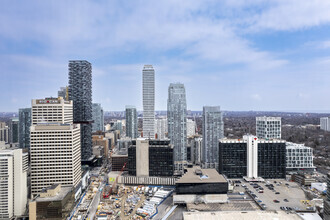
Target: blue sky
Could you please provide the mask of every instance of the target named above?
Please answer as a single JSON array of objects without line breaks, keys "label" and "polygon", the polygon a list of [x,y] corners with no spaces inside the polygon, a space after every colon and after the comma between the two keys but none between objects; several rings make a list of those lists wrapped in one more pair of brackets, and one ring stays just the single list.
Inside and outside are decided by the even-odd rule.
[{"label": "blue sky", "polygon": [[280,0],[276,1],[256,0],[214,0],[193,1],[189,0],[139,1],[26,1],[6,0],[1,2],[0,13],[0,71],[1,75],[0,98],[0,111],[16,111],[20,108],[30,106],[31,99],[56,96],[58,89],[68,84],[68,60],[81,59],[91,61],[93,68],[93,102],[101,103],[105,111],[124,110],[125,105],[135,105],[140,111],[142,107],[142,69],[144,64],[152,64],[156,72],[156,110],[166,110],[168,85],[172,82],[183,82],[186,88],[188,110],[202,110],[202,105],[220,105],[222,109],[240,111],[249,110],[284,111],[297,110],[330,112],[330,25],[330,0]]}]

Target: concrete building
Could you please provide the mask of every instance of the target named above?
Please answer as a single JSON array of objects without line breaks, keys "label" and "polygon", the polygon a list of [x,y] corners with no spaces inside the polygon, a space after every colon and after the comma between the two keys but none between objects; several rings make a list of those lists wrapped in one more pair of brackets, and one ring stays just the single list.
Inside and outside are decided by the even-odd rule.
[{"label": "concrete building", "polygon": [[299,144],[288,142],[286,142],[286,157],[287,171],[292,171],[305,170],[314,171],[316,167],[313,164],[313,149],[309,147],[304,146],[304,144]]},{"label": "concrete building", "polygon": [[99,103],[93,103],[92,106],[92,120],[93,118],[92,130],[93,132],[100,131],[104,131],[104,114],[103,109]]},{"label": "concrete building", "polygon": [[93,146],[103,146],[104,148],[104,153],[106,158],[108,159],[109,155],[109,149],[111,149],[111,141],[109,141],[109,139],[104,137],[104,135],[93,135],[92,138],[92,142]]},{"label": "concrete building", "polygon": [[81,161],[90,161],[92,158],[92,68],[91,64],[87,61],[83,60],[76,60],[74,61],[69,61],[69,89],[68,87],[69,100],[73,100],[73,119],[74,123],[79,123],[81,131]]},{"label": "concrete building", "polygon": [[0,149],[0,178],[1,176],[0,185],[0,219],[10,219],[15,216],[16,217],[23,216],[26,212],[27,199],[28,195],[27,190],[27,183],[28,161],[28,153],[23,153],[22,149],[12,148],[6,149]]},{"label": "concrete building", "polygon": [[9,142],[12,144],[14,144],[18,145],[19,139],[19,118],[15,117],[13,119],[12,117],[9,123],[9,140],[10,138]]},{"label": "concrete building", "polygon": [[143,82],[142,88],[143,86],[143,137],[150,138],[154,138],[155,132],[155,127],[154,129],[155,123],[155,72],[152,65],[144,65],[142,73],[143,77],[142,84]]},{"label": "concrete building", "polygon": [[60,87],[60,90],[58,92],[58,97],[62,97],[64,100],[68,101],[69,100],[68,93],[68,86],[64,87]]},{"label": "concrete building", "polygon": [[31,165],[31,193],[33,198],[43,190],[43,189],[48,187],[55,183],[59,183],[65,186],[71,186],[76,187],[79,183],[81,179],[81,164],[80,157],[81,159],[80,146],[80,124],[45,124],[43,125],[35,125],[31,126],[31,137],[30,135],[31,143],[30,149]]},{"label": "concrete building", "polygon": [[126,106],[125,110],[126,124],[126,136],[131,138],[134,139],[138,138],[138,123],[137,112],[135,106]]},{"label": "concrete building", "polygon": [[263,116],[265,117],[256,117],[256,135],[258,138],[269,139],[281,139],[281,117],[269,117]]},{"label": "concrete building", "polygon": [[320,120],[320,129],[326,131],[330,131],[330,121],[329,117],[321,117]]},{"label": "concrete building", "polygon": [[202,160],[202,168],[214,168],[218,169],[218,163],[219,165],[218,158],[219,160],[218,154],[219,156],[218,149],[218,140],[224,137],[224,125],[223,120],[222,113],[219,106],[203,106],[203,137]]},{"label": "concrete building", "polygon": [[330,220],[330,173],[328,173],[327,176],[327,192],[326,196],[324,200],[324,220]]},{"label": "concrete building", "polygon": [[30,127],[32,123],[32,119],[31,108],[22,108],[24,109],[19,109],[19,147],[22,148],[29,148],[30,146]]},{"label": "concrete building", "polygon": [[186,173],[178,180],[176,182],[176,193],[173,197],[173,204],[200,203],[223,203],[227,202],[228,182],[223,175],[221,175],[214,169],[202,169],[197,166],[192,167],[194,168],[188,168]]},{"label": "concrete building", "polygon": [[185,88],[183,84],[179,83],[171,83],[168,89],[167,115],[168,125],[168,136],[171,142],[174,147],[174,166],[175,170],[182,171],[185,164],[187,164],[187,109]]},{"label": "concrete building", "polygon": [[72,187],[65,186],[61,186],[61,184],[55,184],[41,191],[39,196],[33,199],[29,204],[29,220],[45,219],[58,220],[67,219],[70,215],[71,212],[74,207],[75,203],[75,195],[74,191]]},{"label": "concrete building", "polygon": [[9,143],[9,128],[6,124],[5,122],[0,122],[0,141],[2,141],[6,143]]},{"label": "concrete building", "polygon": [[229,178],[239,178],[246,177],[250,179],[256,179],[260,177],[265,178],[285,178],[286,172],[286,146],[285,141],[273,139],[271,140],[260,139],[252,135],[246,135],[241,139],[221,139],[219,142],[219,172],[225,174]]},{"label": "concrete building", "polygon": [[46,123],[57,123],[66,124],[73,123],[73,105],[72,101],[66,101],[61,97],[59,98],[53,98],[37,99],[33,99],[31,103],[32,105],[32,125],[34,125]]},{"label": "concrete building", "polygon": [[300,185],[307,186],[311,186],[312,183],[316,182],[316,179],[314,178],[310,175],[303,172],[299,172],[297,173],[292,175],[291,177],[293,181],[299,183]]},{"label": "concrete building", "polygon": [[[128,170],[127,166],[128,167],[127,163],[128,161],[128,155],[113,154],[111,157],[112,172],[113,171],[121,171],[123,167],[124,167],[123,171],[127,171]],[[125,164],[125,168],[124,166]]]},{"label": "concrete building", "polygon": [[190,137],[195,135],[196,133],[196,123],[195,121],[191,119],[187,119],[187,137]]},{"label": "concrete building", "polygon": [[159,118],[155,119],[155,133],[157,137],[155,138],[158,139],[162,140],[167,138],[168,134],[168,122],[167,118]]},{"label": "concrete building", "polygon": [[129,175],[140,177],[157,176],[172,176],[174,171],[173,152],[173,146],[171,145],[169,140],[151,140],[143,138],[139,138],[132,141],[132,145],[128,149],[128,171]]}]

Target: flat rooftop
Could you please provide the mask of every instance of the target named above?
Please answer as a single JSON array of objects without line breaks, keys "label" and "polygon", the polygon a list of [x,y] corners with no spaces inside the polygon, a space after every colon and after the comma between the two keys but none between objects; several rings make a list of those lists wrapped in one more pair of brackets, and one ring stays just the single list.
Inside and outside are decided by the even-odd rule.
[{"label": "flat rooftop", "polygon": [[227,182],[227,181],[222,174],[221,176],[216,170],[217,169],[201,169],[200,167],[196,166],[192,167],[194,168],[187,168],[187,172],[175,183],[183,184],[181,183],[217,183],[221,182],[223,183]]},{"label": "flat rooftop", "polygon": [[222,219],[231,220],[238,220],[236,219],[243,220],[301,220],[301,218],[296,214],[289,214],[283,211],[245,211],[244,212],[238,211],[231,211],[229,212],[184,212],[183,215],[183,219],[186,220],[224,220]]},{"label": "flat rooftop", "polygon": [[61,190],[54,196],[50,197],[46,197],[42,198],[38,197],[34,200],[37,202],[41,202],[58,201],[62,201],[69,192],[71,192],[72,188],[73,187],[65,186],[61,186]]}]

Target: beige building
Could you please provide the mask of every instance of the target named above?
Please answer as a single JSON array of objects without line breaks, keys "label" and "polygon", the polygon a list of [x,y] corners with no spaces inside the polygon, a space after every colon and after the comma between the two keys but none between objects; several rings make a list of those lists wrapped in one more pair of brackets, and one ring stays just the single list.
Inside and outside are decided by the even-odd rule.
[{"label": "beige building", "polygon": [[31,158],[31,192],[33,197],[40,193],[42,189],[46,188],[55,183],[59,183],[65,186],[77,186],[81,179],[81,167],[80,128],[79,124],[64,125],[56,124],[45,124],[43,125],[35,125],[31,126],[30,136],[31,142],[30,152]]},{"label": "beige building", "polygon": [[32,101],[32,125],[47,123],[55,123],[68,124],[73,123],[73,103],[74,102],[65,100],[61,97],[57,98],[34,99]]},{"label": "beige building", "polygon": [[28,153],[23,153],[22,149],[12,148],[2,149],[0,151],[0,215],[0,219],[9,219],[15,216],[20,216],[24,215],[26,211],[27,197],[27,182],[28,160]]}]

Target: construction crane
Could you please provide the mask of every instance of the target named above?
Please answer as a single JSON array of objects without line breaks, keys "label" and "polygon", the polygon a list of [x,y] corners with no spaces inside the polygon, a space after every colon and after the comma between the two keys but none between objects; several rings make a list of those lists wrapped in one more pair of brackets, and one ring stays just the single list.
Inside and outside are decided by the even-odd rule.
[{"label": "construction crane", "polygon": [[103,194],[103,198],[107,198],[112,194],[113,190],[116,186],[118,181],[118,179],[122,174],[126,166],[126,163],[125,163],[122,168],[118,176],[117,176],[115,181],[112,185],[112,186],[109,191],[108,194],[103,193],[105,194]]}]

